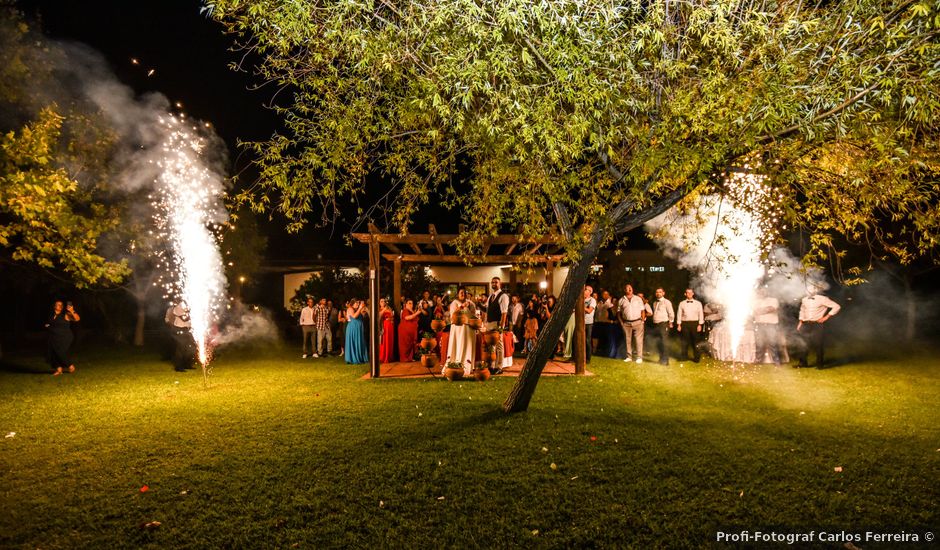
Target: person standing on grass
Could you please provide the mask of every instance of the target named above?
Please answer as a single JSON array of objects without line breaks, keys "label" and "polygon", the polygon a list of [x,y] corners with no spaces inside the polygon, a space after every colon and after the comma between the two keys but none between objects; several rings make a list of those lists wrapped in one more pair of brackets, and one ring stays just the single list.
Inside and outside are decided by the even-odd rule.
[{"label": "person standing on grass", "polygon": [[55,376],[63,374],[65,368],[70,374],[76,371],[75,367],[70,357],[70,349],[74,339],[71,323],[80,321],[80,315],[75,311],[71,302],[64,303],[58,299],[54,304],[53,311],[45,325],[49,335],[48,337],[47,358]]},{"label": "person standing on grass", "polygon": [[644,324],[646,313],[646,306],[641,298],[635,294],[631,284],[625,284],[625,295],[618,301],[617,314],[626,342],[626,357],[623,362],[637,361],[635,363],[642,363],[644,339]]},{"label": "person standing on grass", "polygon": [[367,303],[353,298],[348,302],[346,310],[346,318],[347,320],[345,338],[345,362],[348,364],[361,364],[369,362],[364,321],[366,318],[365,314]]},{"label": "person standing on grass", "polygon": [[310,343],[310,351],[315,354],[316,350],[315,337],[316,339],[316,331],[314,313],[314,301],[312,297],[308,297],[306,301],[306,306],[301,311],[299,321],[302,330],[303,344],[303,353],[302,358],[306,359],[308,356],[308,339]]},{"label": "person standing on grass", "polygon": [[326,351],[332,347],[332,336],[329,324],[329,311],[326,298],[321,298],[313,312],[317,346],[316,353],[312,354],[314,358],[326,355]]},{"label": "person standing on grass", "polygon": [[339,311],[333,304],[332,300],[327,300],[326,305],[329,312],[328,321],[328,328],[330,336],[329,341],[329,347],[327,351],[328,354],[334,354],[334,342],[339,343],[339,347],[343,348],[340,340],[336,340],[336,333],[339,323]]},{"label": "person standing on grass", "polygon": [[510,317],[510,324],[514,336],[514,340],[519,343],[520,343],[524,349],[524,334],[525,312],[525,308],[518,293],[511,296]]},{"label": "person standing on grass", "polygon": [[819,293],[819,287],[811,284],[807,289],[807,294],[801,301],[797,331],[803,339],[803,345],[800,350],[798,357],[799,362],[797,368],[808,368],[808,355],[812,349],[816,352],[816,366],[820,369],[824,367],[824,336],[823,325],[841,310],[841,306],[829,298]]},{"label": "person standing on grass", "polygon": [[190,310],[187,303],[182,301],[174,306],[173,312],[173,334],[175,345],[173,360],[174,370],[181,372],[186,370],[195,368],[194,364],[196,360],[196,345],[191,330]]},{"label": "person standing on grass", "polygon": [[659,354],[659,363],[663,365],[668,365],[668,331],[672,328],[675,318],[674,310],[671,302],[665,298],[665,294],[664,289],[660,287],[655,290],[656,299],[652,307],[652,320],[655,334],[657,335],[657,347]]},{"label": "person standing on grass", "polygon": [[754,319],[756,330],[756,346],[755,361],[759,364],[765,362],[765,357],[769,352],[774,365],[780,365],[780,352],[778,328],[779,322],[778,312],[779,308],[779,302],[777,298],[768,295],[766,288],[760,287],[757,291],[757,299],[755,304]]},{"label": "person standing on grass", "polygon": [[593,288],[587,284],[583,289],[584,311],[585,335],[585,362],[589,364],[592,356],[592,336],[594,320],[594,315],[597,304],[597,300],[593,295]]},{"label": "person standing on grass", "polygon": [[681,350],[680,359],[687,360],[688,356],[687,351],[690,346],[693,353],[693,362],[699,363],[700,359],[700,352],[698,348],[698,336],[702,332],[704,324],[704,310],[701,302],[694,298],[694,291],[689,287],[685,292],[685,299],[680,302],[677,313],[677,329],[680,334]]}]

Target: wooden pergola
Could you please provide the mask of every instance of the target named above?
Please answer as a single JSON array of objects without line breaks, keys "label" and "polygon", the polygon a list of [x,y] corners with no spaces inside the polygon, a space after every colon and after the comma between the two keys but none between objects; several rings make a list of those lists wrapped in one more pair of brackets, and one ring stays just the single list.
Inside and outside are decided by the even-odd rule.
[{"label": "wooden pergola", "polygon": [[[379,317],[378,312],[379,290],[379,269],[383,259],[393,263],[393,298],[396,310],[401,308],[401,272],[403,263],[416,263],[428,265],[455,264],[466,264],[465,258],[457,254],[454,243],[465,228],[461,224],[459,234],[439,234],[432,223],[427,234],[393,234],[383,233],[373,224],[368,224],[369,233],[353,233],[352,237],[369,246],[369,288],[371,325],[369,347],[369,359],[373,379],[380,376],[378,352]],[[546,266],[548,293],[553,293],[552,282],[552,272],[562,259],[561,240],[556,232],[536,238],[508,234],[484,237],[480,256],[472,258],[473,265],[542,264]],[[576,354],[576,372],[584,373],[584,353]],[[580,330],[575,330],[583,343],[583,315],[578,315]],[[509,288],[515,287],[515,269],[510,274]]]}]

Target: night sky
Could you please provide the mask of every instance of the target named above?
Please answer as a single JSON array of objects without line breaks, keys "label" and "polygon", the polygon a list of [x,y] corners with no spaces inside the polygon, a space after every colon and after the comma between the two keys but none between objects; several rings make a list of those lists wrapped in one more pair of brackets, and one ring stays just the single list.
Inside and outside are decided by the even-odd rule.
[{"label": "night sky", "polygon": [[[251,90],[256,81],[249,72],[237,72],[230,69],[230,64],[241,59],[240,54],[230,51],[234,39],[224,34],[222,27],[200,12],[201,3],[197,0],[174,0],[155,2],[135,2],[108,0],[65,2],[54,0],[24,0],[17,3],[30,22],[50,38],[84,43],[103,54],[120,81],[134,89],[136,93],[161,92],[173,103],[180,102],[187,115],[212,123],[228,146],[232,164],[232,174],[238,174],[241,186],[254,180],[249,155],[238,148],[237,141],[263,140],[279,129],[279,118],[265,106],[274,90]],[[348,248],[344,243],[343,235],[348,232],[348,225],[323,228],[309,227],[296,235],[286,234],[284,219],[275,214],[271,221],[259,220],[269,243],[266,255],[269,260],[316,260],[322,258],[366,259],[365,247]],[[139,65],[132,64],[132,59],[138,59]]]}]

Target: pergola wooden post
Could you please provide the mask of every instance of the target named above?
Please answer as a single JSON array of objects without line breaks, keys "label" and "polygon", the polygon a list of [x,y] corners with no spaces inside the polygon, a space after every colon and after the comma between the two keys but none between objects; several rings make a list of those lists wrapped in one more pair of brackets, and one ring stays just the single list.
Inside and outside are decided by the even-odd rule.
[{"label": "pergola wooden post", "polygon": [[[407,262],[427,265],[446,264],[466,264],[465,258],[455,252],[447,253],[445,246],[453,246],[459,234],[439,234],[434,226],[430,224],[428,234],[381,234],[377,227],[370,223],[368,233],[353,233],[352,237],[369,246],[369,286],[371,326],[369,344],[370,365],[373,379],[380,376],[380,365],[378,356],[380,323],[378,308],[378,302],[381,295],[379,286],[380,262],[382,258],[393,262],[393,301],[397,310],[401,309],[401,274],[402,264]],[[533,238],[520,235],[498,235],[484,238],[482,245],[483,254],[469,259],[475,265],[526,264],[546,264],[547,290],[550,295],[553,291],[553,270],[563,257],[557,231],[552,234],[537,238]],[[575,353],[576,374],[584,374],[585,357],[583,300],[579,300],[578,321],[575,344],[581,350]],[[505,246],[501,253],[489,254],[493,246]],[[514,288],[516,282],[515,271],[511,271],[509,285]],[[410,247],[412,253],[405,253],[399,245]],[[390,253],[382,253],[381,248],[384,244]]]},{"label": "pergola wooden post", "polygon": [[369,357],[371,374],[373,378],[379,378],[381,374],[380,371],[380,361],[378,356],[380,324],[378,305],[380,294],[380,246],[376,239],[369,242],[369,289],[370,311],[369,352]]}]

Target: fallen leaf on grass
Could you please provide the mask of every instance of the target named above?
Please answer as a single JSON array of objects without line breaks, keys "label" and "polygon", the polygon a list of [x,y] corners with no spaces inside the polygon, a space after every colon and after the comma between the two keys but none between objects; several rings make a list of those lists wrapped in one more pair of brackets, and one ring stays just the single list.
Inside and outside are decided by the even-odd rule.
[{"label": "fallen leaf on grass", "polygon": [[595,436],[591,436],[590,439],[592,441],[596,441],[597,439],[597,437]]},{"label": "fallen leaf on grass", "polygon": [[550,450],[546,447],[542,447],[542,449],[541,449],[543,453],[546,453]]},{"label": "fallen leaf on grass", "polygon": [[142,493],[149,491],[149,487],[148,485],[144,485],[138,490]]},{"label": "fallen leaf on grass", "polygon": [[743,497],[744,493],[744,491],[742,490],[739,495],[739,498]]},{"label": "fallen leaf on grass", "polygon": [[148,522],[140,523],[139,528],[143,530],[153,530],[158,528],[163,524],[159,521],[152,521]]},{"label": "fallen leaf on grass", "polygon": [[574,476],[569,479],[572,480],[572,481],[578,479],[579,476]]},{"label": "fallen leaf on grass", "polygon": [[537,530],[532,530],[532,534],[533,536],[537,536],[539,534],[539,530],[535,529]]},{"label": "fallen leaf on grass", "polygon": [[840,466],[838,466],[834,468],[835,473],[836,472],[842,472],[843,470],[844,469]]},{"label": "fallen leaf on grass", "polygon": [[385,501],[380,500],[379,503],[379,508],[384,508],[385,503],[383,502]]},{"label": "fallen leaf on grass", "polygon": [[445,497],[443,496],[441,496],[436,499],[440,501],[445,500]]},{"label": "fallen leaf on grass", "polygon": [[16,436],[16,432],[10,432],[4,436],[6,437],[4,438],[13,438]]},{"label": "fallen leaf on grass", "polygon": [[553,462],[553,463],[550,464],[550,467],[553,471],[557,471],[558,469],[558,468],[557,464]]},{"label": "fallen leaf on grass", "polygon": [[807,414],[803,411],[802,411],[798,414],[803,415]]}]

